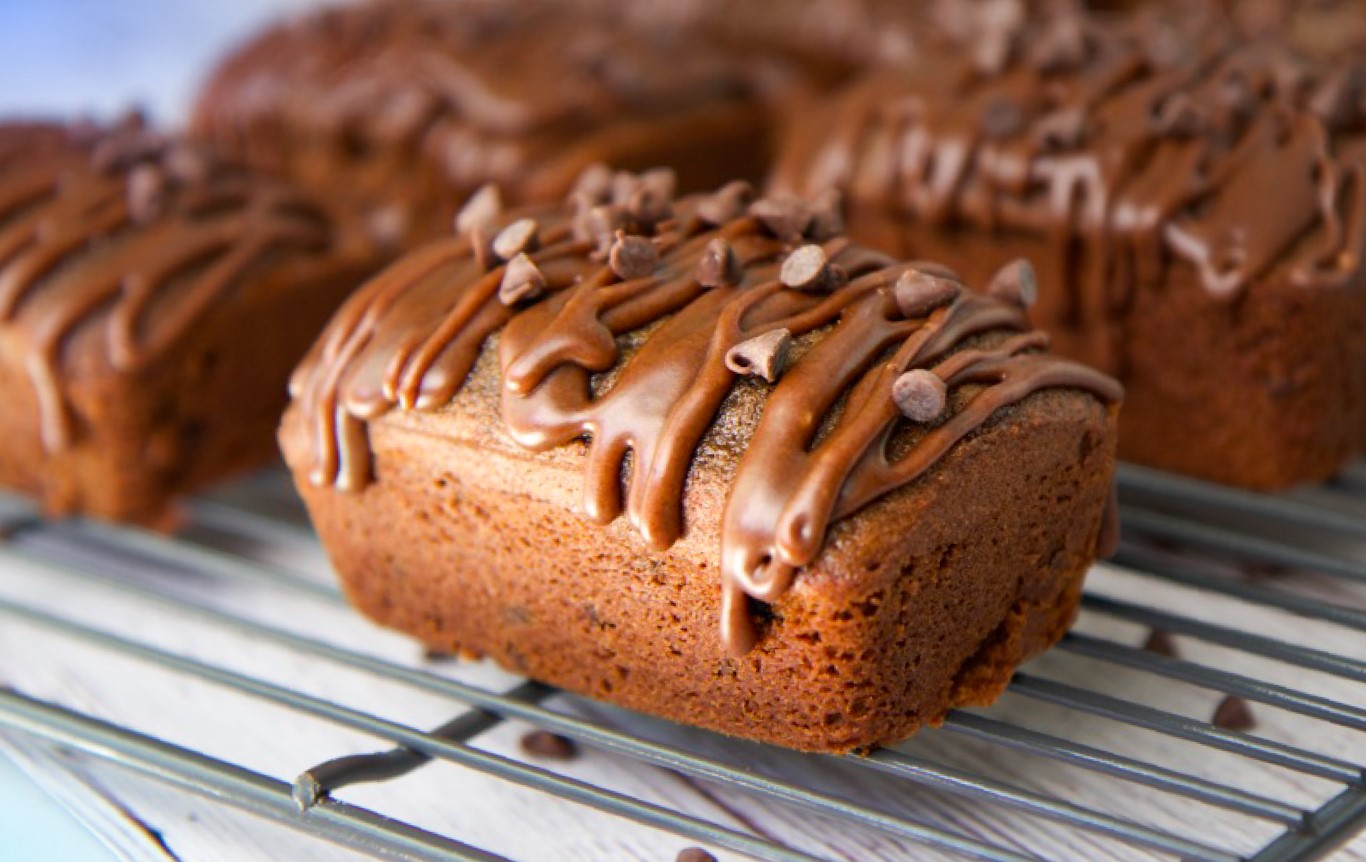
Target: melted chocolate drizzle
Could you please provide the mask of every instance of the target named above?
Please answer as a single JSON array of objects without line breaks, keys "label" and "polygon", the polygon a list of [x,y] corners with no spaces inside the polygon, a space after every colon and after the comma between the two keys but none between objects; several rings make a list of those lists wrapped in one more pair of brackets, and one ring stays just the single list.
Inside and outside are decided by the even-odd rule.
[{"label": "melted chocolate drizzle", "polygon": [[[1126,308],[1137,285],[1161,284],[1168,259],[1180,259],[1193,266],[1211,297],[1231,302],[1255,280],[1278,267],[1305,287],[1329,288],[1351,284],[1360,274],[1366,243],[1366,142],[1357,132],[1366,126],[1366,65],[1356,56],[1312,59],[1273,39],[1240,40],[1220,17],[1208,14],[1166,20],[1156,13],[1113,19],[1067,9],[1008,22],[1000,67],[987,68],[968,51],[928,49],[904,68],[869,76],[794,134],[774,187],[809,194],[842,189],[858,208],[894,213],[933,228],[1023,232],[1049,237],[1057,244],[1044,280],[1066,287],[1063,320],[1094,321]],[[1065,42],[1067,51],[1044,49]]]},{"label": "melted chocolate drizzle", "polygon": [[[722,522],[723,640],[736,655],[751,649],[756,637],[746,598],[773,602],[789,588],[797,571],[817,558],[828,525],[922,475],[958,442],[1007,406],[1049,386],[1080,388],[1111,404],[1123,395],[1117,383],[1090,369],[1041,353],[1048,339],[1031,330],[1018,304],[965,292],[916,319],[902,316],[892,289],[911,268],[836,236],[819,241],[829,265],[848,274],[823,292],[785,288],[779,277],[782,262],[794,250],[759,219],[742,213],[714,227],[697,214],[715,212],[715,200],[693,196],[674,203],[670,219],[640,228],[659,253],[653,274],[622,281],[604,258],[598,239],[575,232],[571,208],[537,214],[542,245],[530,256],[545,279],[545,291],[532,301],[510,307],[498,298],[505,266],[482,267],[468,236],[438,242],[411,254],[354,295],[296,373],[291,389],[300,410],[313,424],[311,481],[356,490],[373,478],[366,424],[393,410],[437,410],[455,397],[491,335],[498,331],[502,418],[512,439],[534,452],[589,439],[583,507],[590,519],[604,524],[623,514],[654,549],[665,550],[683,535],[683,488],[694,454],[739,377],[724,361],[733,346],[781,328],[812,344],[773,385],[759,425],[740,462]],[[891,396],[893,381],[911,368],[927,369],[971,396],[899,458],[889,456],[889,442],[904,422]],[[697,280],[697,264],[720,238],[731,251],[738,277],[733,286],[706,287]],[[973,347],[972,339],[990,333],[1013,333],[991,347]],[[645,338],[629,355],[621,348],[621,336],[644,331]],[[616,372],[609,386],[594,385],[605,372]],[[628,453],[633,463],[622,493]]]},{"label": "melted chocolate drizzle", "polygon": [[270,255],[289,249],[313,252],[326,248],[330,237],[324,215],[294,193],[218,164],[190,146],[165,140],[133,119],[109,130],[15,125],[0,126],[0,335],[20,346],[40,410],[41,438],[46,451],[59,452],[70,445],[75,434],[63,370],[66,349],[86,328],[103,327],[104,363],[116,372],[138,372],[186,333],[202,316],[241,285],[242,276]]}]

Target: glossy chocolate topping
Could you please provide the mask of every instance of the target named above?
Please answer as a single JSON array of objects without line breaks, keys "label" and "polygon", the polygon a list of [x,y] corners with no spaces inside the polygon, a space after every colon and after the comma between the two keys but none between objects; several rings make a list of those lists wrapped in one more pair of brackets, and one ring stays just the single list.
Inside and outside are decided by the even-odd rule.
[{"label": "glossy chocolate topping", "polygon": [[875,74],[855,86],[798,130],[776,175],[776,189],[809,193],[841,189],[856,207],[904,216],[926,227],[1029,232],[1056,240],[1044,281],[1066,286],[1066,319],[1082,321],[1126,307],[1136,284],[1160,283],[1168,260],[1179,259],[1194,267],[1210,296],[1230,301],[1261,276],[1278,267],[1305,287],[1345,286],[1359,275],[1366,236],[1366,64],[1358,57],[1310,58],[1271,38],[1240,41],[1215,13],[1102,19],[1065,8],[1043,16],[1003,15],[965,28],[991,51],[928,50],[906,68]]},{"label": "glossy chocolate topping", "polygon": [[[589,439],[583,507],[590,519],[604,524],[624,513],[652,548],[668,549],[684,532],[682,499],[695,452],[739,378],[773,379],[761,419],[740,460],[722,520],[723,639],[736,654],[750,649],[756,637],[746,598],[774,602],[820,552],[828,526],[925,473],[958,442],[1006,407],[1045,387],[1078,387],[1111,404],[1122,396],[1118,384],[1092,370],[1045,354],[1046,336],[1030,329],[1020,303],[939,285],[923,290],[906,280],[925,271],[944,283],[953,279],[940,269],[896,262],[825,231],[829,215],[797,199],[746,202],[743,187],[669,202],[641,191],[668,187],[659,176],[616,175],[608,182],[591,175],[563,208],[505,215],[484,226],[462,219],[468,233],[421,248],[369,283],[340,312],[291,382],[297,407],[312,425],[312,482],[355,491],[373,478],[366,424],[394,410],[439,410],[456,395],[490,337],[497,333],[504,428],[516,443],[536,451]],[[533,221],[538,244],[505,264],[488,248],[489,239],[522,219]],[[913,420],[898,407],[897,389],[933,390],[932,376],[944,390],[937,412],[917,396]],[[507,292],[513,265],[538,275],[536,292]],[[627,245],[635,247],[627,267],[619,262]],[[915,317],[900,311],[912,299]]]},{"label": "glossy chocolate topping", "polygon": [[135,118],[109,129],[12,124],[0,127],[0,337],[18,350],[38,398],[43,445],[52,453],[69,445],[74,432],[64,370],[80,342],[82,361],[118,372],[136,373],[188,332],[204,315],[242,285],[244,277],[270,257],[288,251],[312,255],[329,247],[330,233],[325,215],[296,194],[215,162],[203,151],[149,131]]}]

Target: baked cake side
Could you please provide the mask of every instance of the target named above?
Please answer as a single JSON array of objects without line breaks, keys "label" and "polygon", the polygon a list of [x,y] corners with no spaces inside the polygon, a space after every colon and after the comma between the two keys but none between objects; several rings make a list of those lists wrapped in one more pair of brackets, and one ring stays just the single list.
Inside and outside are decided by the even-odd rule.
[{"label": "baked cake side", "polygon": [[484,215],[465,235],[422,247],[379,275],[346,304],[296,373],[280,442],[311,515],[353,601],[370,616],[440,649],[491,656],[510,668],[567,689],[713,729],[811,750],[847,750],[899,739],[958,704],[987,702],[999,692],[1017,663],[1060,638],[1076,609],[1082,576],[1101,543],[1111,491],[1119,387],[1105,376],[1046,354],[1047,337],[1029,327],[1023,309],[1035,289],[1027,264],[1008,267],[981,296],[938,267],[904,264],[849,243],[840,232],[834,201],[750,200],[743,184],[672,202],[666,176],[588,173],[566,207]]},{"label": "baked cake side", "polygon": [[82,513],[146,523],[161,522],[174,495],[270,459],[289,371],[347,293],[372,269],[375,255],[355,231],[344,229],[331,211],[295,190],[221,163],[199,148],[166,138],[133,121],[111,129],[12,125],[0,127],[0,394],[7,406],[1,419],[6,443],[0,450],[0,484],[37,496],[50,514]]}]

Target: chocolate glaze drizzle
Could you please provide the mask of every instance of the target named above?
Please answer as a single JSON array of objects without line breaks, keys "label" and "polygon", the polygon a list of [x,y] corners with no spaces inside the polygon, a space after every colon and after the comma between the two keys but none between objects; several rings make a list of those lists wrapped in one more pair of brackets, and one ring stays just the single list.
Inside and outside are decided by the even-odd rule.
[{"label": "chocolate glaze drizzle", "polygon": [[[779,329],[812,343],[773,384],[759,425],[741,459],[722,522],[723,642],[737,655],[752,647],[756,637],[746,598],[773,602],[789,588],[797,571],[817,558],[829,525],[923,474],[957,443],[1007,406],[1049,386],[1080,388],[1111,404],[1123,395],[1117,383],[1090,369],[1044,354],[1046,335],[1030,330],[1022,307],[1005,300],[952,289],[915,318],[902,315],[895,293],[899,279],[918,269],[852,244],[831,228],[831,216],[797,200],[759,201],[747,209],[739,188],[662,203],[641,190],[666,188],[660,177],[592,174],[566,207],[535,213],[540,247],[528,255],[545,286],[538,297],[508,305],[499,295],[509,267],[490,255],[488,238],[516,218],[504,215],[490,228],[430,245],[406,257],[354,295],[295,374],[291,389],[297,406],[312,424],[312,482],[348,490],[363,488],[373,476],[366,424],[393,410],[436,410],[450,402],[497,330],[503,421],[513,441],[537,451],[589,439],[583,506],[588,518],[604,524],[623,514],[654,549],[665,550],[683,534],[683,488],[695,451],[737,380],[725,357],[738,345]],[[892,396],[893,383],[909,369],[925,369],[971,397],[924,428],[918,442],[902,457],[889,456],[889,442],[906,422]],[[653,272],[624,280],[614,271],[611,247],[628,235],[645,236],[658,253]],[[782,265],[798,251],[825,269],[812,278]],[[729,279],[704,278],[718,254],[731,257]],[[639,347],[624,352],[621,337],[644,331]],[[604,372],[616,373],[609,385],[599,385]],[[633,463],[622,493],[627,454]],[[594,226],[616,227],[616,238]]]},{"label": "chocolate glaze drizzle", "polygon": [[311,254],[327,249],[330,234],[324,214],[295,193],[214,162],[205,153],[147,130],[136,117],[114,128],[0,125],[0,337],[19,345],[40,409],[41,438],[46,451],[59,452],[71,444],[74,432],[63,367],[68,346],[85,330],[102,327],[103,363],[117,372],[137,372],[184,335],[202,316],[240,286],[243,276],[269,256],[287,249]]},{"label": "chocolate glaze drizzle", "polygon": [[1210,296],[1231,302],[1252,282],[1277,267],[1304,287],[1343,287],[1359,275],[1366,243],[1366,141],[1358,133],[1366,124],[1366,66],[1359,56],[1311,58],[1270,37],[1242,41],[1209,6],[1113,19],[1090,16],[1065,5],[1049,14],[1011,16],[966,27],[965,38],[1000,46],[990,57],[952,45],[926,48],[906,68],[870,75],[796,132],[774,187],[808,194],[842,189],[857,206],[907,217],[927,227],[1026,232],[1051,238],[1057,245],[1044,280],[1066,287],[1065,320],[1090,321],[1128,307],[1136,284],[1160,284],[1169,258],[1193,265]]}]

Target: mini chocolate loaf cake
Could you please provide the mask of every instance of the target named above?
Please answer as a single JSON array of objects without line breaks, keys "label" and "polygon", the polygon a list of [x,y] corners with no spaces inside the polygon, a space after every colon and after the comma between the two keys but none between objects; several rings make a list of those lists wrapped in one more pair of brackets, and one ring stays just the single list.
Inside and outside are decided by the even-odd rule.
[{"label": "mini chocolate loaf cake", "polygon": [[325,9],[263,33],[221,64],[201,93],[192,125],[195,132],[259,168],[277,170],[323,193],[347,196],[368,210],[377,235],[399,246],[446,233],[463,199],[487,182],[497,182],[508,201],[558,200],[585,166],[600,161],[631,170],[671,164],[684,187],[706,188],[731,179],[761,176],[771,159],[774,112],[791,76],[780,61],[733,49],[693,31],[636,25],[614,5],[595,10],[590,3],[417,0],[373,0],[345,7]]},{"label": "mini chocolate loaf cake", "polygon": [[134,119],[111,129],[34,124],[0,124],[0,399],[4,444],[0,448],[0,485],[35,495],[54,514],[78,512],[150,523],[160,520],[172,495],[270,458],[289,372],[347,293],[373,269],[375,257],[358,230],[343,231],[328,211],[295,190],[222,164],[194,145],[168,140]]},{"label": "mini chocolate loaf cake", "polygon": [[979,19],[978,50],[928,45],[907,66],[871,75],[807,115],[790,139],[773,181],[773,190],[806,194],[844,192],[851,236],[886,250],[945,261],[972,281],[1019,256],[1035,261],[1044,277],[1036,318],[1055,338],[1055,350],[1116,375],[1128,390],[1120,455],[1129,460],[1231,484],[1268,489],[1325,478],[1366,446],[1366,277],[1361,268],[1366,229],[1366,68],[1357,57],[1310,56],[1270,38],[1241,42],[1226,19],[1210,10],[1184,16],[1169,5],[1166,11],[1103,19],[1072,12],[1014,20],[1003,30]]},{"label": "mini chocolate loaf cake", "polygon": [[468,233],[421,247],[378,276],[347,302],[294,376],[280,443],[313,519],[354,603],[374,620],[414,635],[433,650],[487,656],[532,678],[683,722],[802,749],[848,750],[900,739],[959,705],[990,702],[1019,662],[1056,642],[1074,617],[1084,572],[1111,531],[1102,529],[1111,493],[1119,385],[1097,372],[1047,354],[1047,337],[1025,321],[1033,271],[1019,262],[1000,272],[987,295],[973,293],[941,267],[898,262],[846,240],[831,200],[751,199],[745,183],[671,202],[665,172],[632,175],[590,171],[564,207],[465,216]]}]

